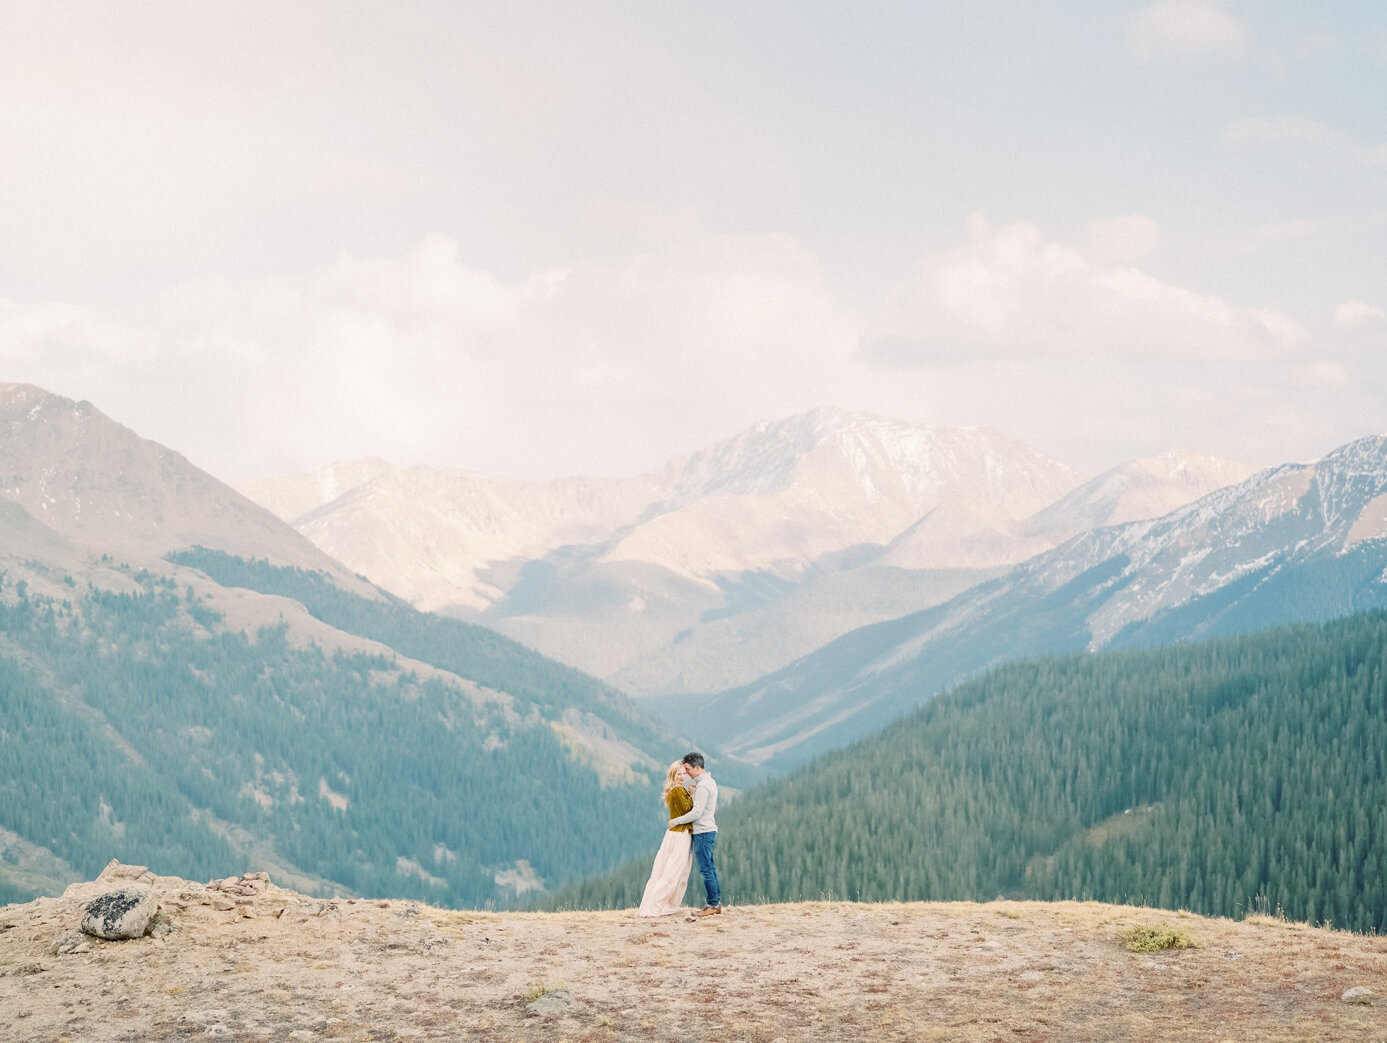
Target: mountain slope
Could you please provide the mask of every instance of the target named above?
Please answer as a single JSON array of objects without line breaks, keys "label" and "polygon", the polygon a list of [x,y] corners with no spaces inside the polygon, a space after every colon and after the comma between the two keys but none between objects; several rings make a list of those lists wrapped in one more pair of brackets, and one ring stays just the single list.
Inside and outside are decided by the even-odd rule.
[{"label": "mountain slope", "polygon": [[1068,470],[1027,447],[986,430],[924,427],[886,418],[834,410],[819,410],[779,422],[759,425],[701,453],[670,465],[661,483],[671,492],[649,511],[649,518],[604,553],[602,561],[649,561],[697,579],[729,573],[804,569],[827,555],[863,545],[883,545],[921,519],[944,510],[958,523],[939,527],[940,554],[916,567],[985,568],[1008,562],[993,555],[961,556],[957,546],[981,526],[1004,526],[1028,516],[1074,486],[1076,479]]},{"label": "mountain slope", "polygon": [[1042,537],[1051,547],[1083,532],[1130,521],[1158,518],[1217,490],[1240,483],[1253,475],[1257,469],[1241,463],[1185,451],[1171,451],[1157,455],[1126,462],[1084,483],[1021,524],[1018,531],[1029,538]]},{"label": "mountain slope", "polygon": [[[753,428],[647,475],[627,480],[566,479],[548,483],[525,483],[425,468],[393,469],[375,475],[297,519],[296,524],[315,544],[419,607],[438,608],[482,623],[638,693],[708,690],[760,676],[853,627],[934,603],[1024,555],[1016,546],[969,536],[974,528],[1005,529],[1048,504],[1078,480],[1064,468],[992,432],[924,427],[840,410],[820,410]],[[946,564],[905,578],[896,567],[866,568],[873,554],[923,515],[933,515],[934,560]],[[300,505],[363,467],[358,463],[292,480]],[[287,493],[262,486],[262,494],[283,503]]]},{"label": "mountain slope", "polygon": [[198,544],[241,555],[259,555],[284,565],[323,571],[344,587],[364,596],[376,596],[373,589],[258,505],[194,466],[184,456],[143,438],[104,415],[89,402],[75,402],[28,384],[0,384],[0,494],[45,526],[77,542],[123,554],[153,558]]},{"label": "mountain slope", "polygon": [[[111,854],[201,876],[214,864],[261,862],[305,889],[324,891],[372,890],[461,905],[496,901],[609,864],[641,841],[630,812],[657,792],[664,766],[688,745],[611,688],[481,627],[420,613],[353,576],[286,525],[165,449],[104,418],[93,408],[23,387],[5,400],[11,407],[0,452],[8,478],[0,505],[0,673],[7,697],[0,709],[0,892],[12,898],[98,869]],[[574,803],[594,809],[580,818],[569,813]]]},{"label": "mountain slope", "polygon": [[[999,533],[1048,502],[1075,481],[1068,471],[1025,447],[987,431],[922,427],[873,416],[822,410],[752,429],[668,468],[657,483],[669,492],[639,522],[602,545],[561,550],[523,568],[508,595],[480,616],[482,622],[644,695],[707,690],[754,678],[856,626],[934,603],[988,575],[988,569],[1026,556]],[[933,556],[914,563],[909,577],[889,565],[875,568],[874,557],[902,529],[924,516],[930,528]]]},{"label": "mountain slope", "polygon": [[377,477],[393,470],[392,465],[378,458],[367,457],[343,461],[307,472],[249,482],[238,486],[238,491],[289,523]]},{"label": "mountain slope", "polygon": [[1161,518],[1092,530],[936,608],[851,633],[774,675],[706,701],[701,712],[720,724],[714,736],[725,748],[758,763],[788,764],[866,733],[960,679],[1007,659],[1090,648],[1137,646],[1242,631],[1298,620],[1312,621],[1387,604],[1387,541],[1387,436],[1351,443],[1312,465],[1284,465],[1202,498]]},{"label": "mountain slope", "polygon": [[[1075,897],[1233,916],[1257,907],[1365,932],[1387,929],[1387,615],[1378,611],[1337,620],[1150,650],[1067,655],[1008,664],[955,689],[852,746],[834,751],[749,792],[718,816],[720,873],[729,903],[828,898],[859,901]],[[556,907],[622,908],[635,904],[649,869],[649,855],[615,873],[571,887],[546,900]]]},{"label": "mountain slope", "polygon": [[298,529],[320,548],[423,610],[479,611],[491,605],[504,591],[506,565],[538,558],[556,547],[606,540],[614,530],[633,522],[647,506],[650,491],[643,482],[575,478],[551,483],[510,482],[481,475],[424,468],[387,470],[296,520]]},{"label": "mountain slope", "polygon": [[426,468],[378,470],[377,462],[359,461],[248,488],[289,520],[304,505],[315,505],[295,523],[316,545],[413,604],[473,619],[640,696],[713,691],[753,681],[857,627],[927,608],[1095,524],[1163,512],[1244,473],[1240,466],[1186,452],[1133,462],[1075,490],[1077,476],[1033,450],[986,430],[937,428],[832,408],[754,426],[652,473],[627,480],[570,479],[527,483]]}]

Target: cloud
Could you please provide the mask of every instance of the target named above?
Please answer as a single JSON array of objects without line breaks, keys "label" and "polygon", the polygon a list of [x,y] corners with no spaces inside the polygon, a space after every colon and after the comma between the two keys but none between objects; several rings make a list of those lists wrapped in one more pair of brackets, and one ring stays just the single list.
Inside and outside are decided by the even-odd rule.
[{"label": "cloud", "polygon": [[252,275],[309,269],[342,243],[361,253],[397,251],[434,230],[447,229],[479,263],[516,272],[565,258],[653,249],[673,240],[666,228],[717,222],[724,228],[783,195],[793,173],[772,136],[753,125],[734,93],[722,91],[629,17],[602,4],[405,4],[373,9],[318,3],[178,4],[109,5],[80,0],[70,4],[8,3],[0,39],[0,235],[25,249],[0,252],[0,288],[79,287],[108,299],[149,291],[189,272]]},{"label": "cloud", "polygon": [[[1161,230],[1140,214],[1084,224],[1065,241],[1022,221],[994,227],[977,216],[964,243],[928,255],[889,307],[868,312],[844,301],[805,245],[785,235],[692,236],[661,250],[507,276],[465,264],[455,241],[434,235],[395,255],[337,257],[303,276],[189,281],[153,298],[118,307],[0,301],[0,372],[73,397],[89,398],[107,413],[229,480],[242,480],[367,454],[519,477],[638,473],[753,423],[828,404],[939,423],[993,426],[1078,466],[1094,469],[1180,443],[1261,463],[1305,456],[1353,436],[1380,410],[1358,368],[1373,363],[1317,350],[1313,336],[1288,316],[1173,283],[1118,257],[1151,257]],[[1381,321],[1360,301],[1354,322]]]},{"label": "cloud", "polygon": [[1331,127],[1313,120],[1296,117],[1281,117],[1277,118],[1249,118],[1230,123],[1224,128],[1223,139],[1225,144],[1233,146],[1270,145],[1296,145],[1331,146],[1339,143],[1341,139],[1339,133]]},{"label": "cloud", "polygon": [[1387,310],[1355,299],[1342,302],[1334,311],[1331,320],[1334,327],[1342,331],[1350,331],[1377,328],[1387,324]]},{"label": "cloud", "polygon": [[[1113,250],[1094,249],[1108,237],[1094,234],[1091,225],[1080,246],[1046,238],[1035,225],[1020,221],[995,229],[975,215],[968,246],[938,254],[927,261],[919,281],[898,304],[897,323],[889,339],[864,343],[863,358],[877,365],[931,364],[939,359],[936,344],[980,358],[1003,356],[1109,359],[1123,358],[1264,361],[1293,358],[1309,344],[1309,333],[1291,317],[1275,310],[1233,304],[1223,298],[1170,283],[1128,264],[1112,262]],[[1159,238],[1159,229],[1148,219],[1130,216],[1100,228],[1127,230],[1116,239],[1148,250]],[[911,343],[923,346],[917,354],[909,351]]]},{"label": "cloud", "polygon": [[640,470],[764,416],[786,415],[835,400],[850,381],[857,325],[826,289],[814,258],[788,236],[697,238],[660,252],[504,279],[461,263],[456,242],[434,236],[396,257],[361,258],[345,255],[305,277],[195,282],[120,312],[58,304],[0,304],[0,365],[6,373],[97,404],[100,408],[231,480],[275,473],[358,455],[457,465],[516,476]]},{"label": "cloud", "polygon": [[1131,52],[1137,59],[1145,62],[1184,61],[1207,55],[1237,56],[1247,49],[1248,35],[1242,24],[1214,4],[1195,0],[1164,0],[1141,9],[1134,17],[1129,28],[1128,41]]}]

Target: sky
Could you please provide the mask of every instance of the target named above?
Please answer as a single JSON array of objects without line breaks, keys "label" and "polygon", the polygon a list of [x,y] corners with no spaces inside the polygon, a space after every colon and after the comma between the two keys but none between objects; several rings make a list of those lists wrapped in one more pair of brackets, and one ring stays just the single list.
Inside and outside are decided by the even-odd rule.
[{"label": "sky", "polygon": [[0,381],[27,381],[97,408],[231,482],[275,476],[363,455],[523,478],[636,474],[758,422],[831,405],[936,425],[992,427],[1086,473],[1179,446],[1260,465],[1315,458],[1349,440],[1387,430],[1387,5],[1377,0],[1102,0],[582,2],[10,3],[0,11]]}]

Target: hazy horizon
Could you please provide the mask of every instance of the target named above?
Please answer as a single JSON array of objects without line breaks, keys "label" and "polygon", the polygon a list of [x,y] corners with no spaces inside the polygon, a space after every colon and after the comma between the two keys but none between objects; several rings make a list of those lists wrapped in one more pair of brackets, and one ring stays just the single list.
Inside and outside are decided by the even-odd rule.
[{"label": "hazy horizon", "polygon": [[760,422],[832,406],[934,425],[989,427],[1086,473],[1177,447],[1262,465],[1309,459],[1382,428],[1387,409],[1387,132],[1377,100],[1387,68],[1387,7],[1362,1],[1303,5],[1173,0],[1111,4],[1088,0],[1051,11],[1015,1],[960,7],[893,2],[852,9],[826,3],[395,5],[10,5],[0,39],[0,325],[0,381],[28,381],[97,408],[230,482],[247,482],[365,456],[522,478],[638,474]]}]

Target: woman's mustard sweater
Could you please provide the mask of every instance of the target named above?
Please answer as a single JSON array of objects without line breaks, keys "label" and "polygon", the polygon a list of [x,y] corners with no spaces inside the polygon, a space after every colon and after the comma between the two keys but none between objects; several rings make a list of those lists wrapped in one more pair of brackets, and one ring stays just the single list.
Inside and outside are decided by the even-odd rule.
[{"label": "woman's mustard sweater", "polygon": [[[682,785],[675,784],[666,797],[671,819],[679,817],[691,811],[693,806],[692,798]],[[692,832],[692,823],[686,823],[678,826],[671,827],[670,831]]]}]

